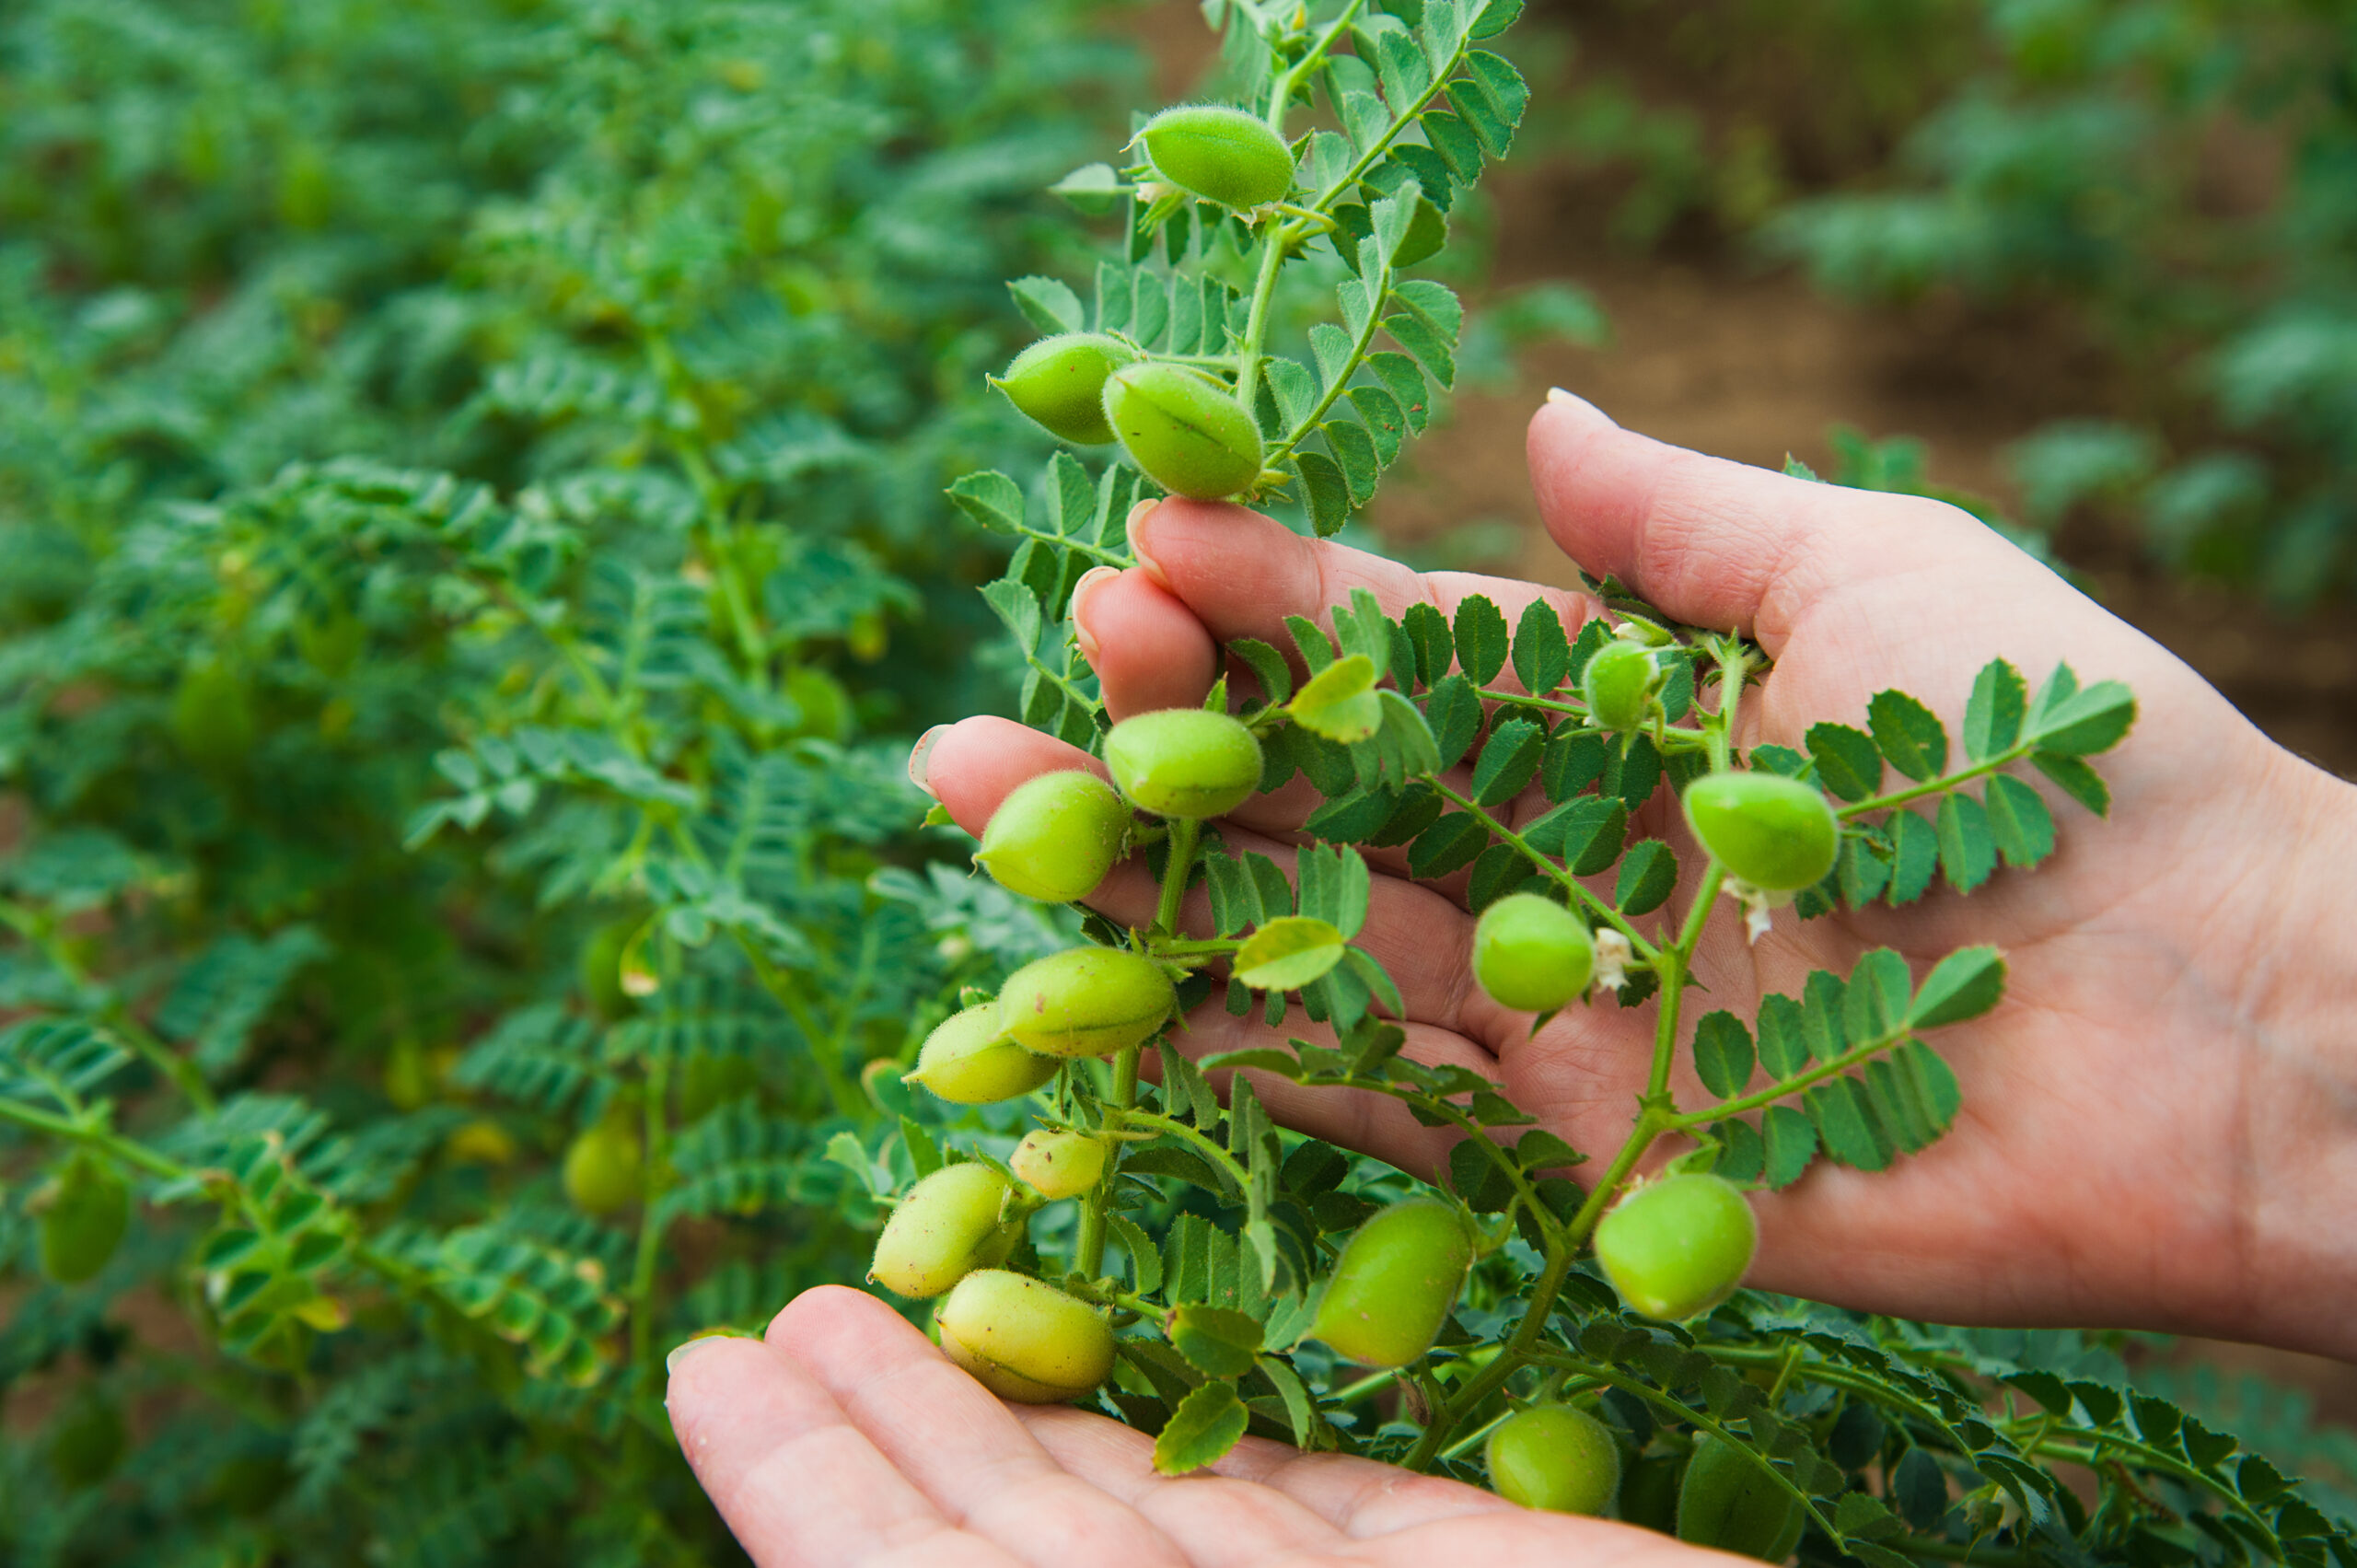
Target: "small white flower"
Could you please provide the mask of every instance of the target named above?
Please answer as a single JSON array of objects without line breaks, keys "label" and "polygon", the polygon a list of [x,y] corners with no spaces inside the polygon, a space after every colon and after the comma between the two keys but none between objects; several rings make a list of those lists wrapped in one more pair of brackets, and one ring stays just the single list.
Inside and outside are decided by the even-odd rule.
[{"label": "small white flower", "polygon": [[1597,933],[1595,939],[1596,956],[1593,986],[1597,991],[1609,990],[1617,993],[1627,984],[1627,968],[1633,959],[1633,948],[1628,937],[1618,929],[1607,928]]},{"label": "small white flower", "polygon": [[1738,878],[1729,877],[1723,884],[1722,891],[1736,899],[1745,910],[1747,941],[1753,945],[1771,929],[1771,911],[1792,904],[1796,895],[1792,891],[1772,892],[1751,886]]}]

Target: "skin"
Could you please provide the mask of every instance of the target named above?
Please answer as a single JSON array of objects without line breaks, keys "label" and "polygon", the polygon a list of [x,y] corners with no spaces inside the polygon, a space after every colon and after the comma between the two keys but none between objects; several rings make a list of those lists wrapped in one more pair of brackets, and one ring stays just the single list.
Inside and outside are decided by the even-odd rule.
[{"label": "skin", "polygon": [[[1951,948],[2002,934],[2012,969],[2004,1005],[1939,1037],[1965,1092],[1959,1124],[1932,1150],[1872,1176],[1821,1164],[1785,1193],[1758,1197],[1763,1243],[1749,1283],[1864,1309],[1962,1323],[2115,1325],[2180,1330],[2357,1357],[2357,1240],[2343,1206],[2357,1171],[2357,968],[2342,961],[2357,915],[2357,792],[2270,743],[2189,668],[1961,512],[1933,502],[1819,486],[1652,442],[1560,393],[1532,421],[1528,458],[1542,515],[1556,542],[1591,575],[1615,573],[1677,620],[1749,631],[1777,662],[1744,702],[1737,742],[1795,744],[1819,718],[1859,722],[1872,693],[1896,685],[1927,701],[1956,733],[1974,671],[2000,654],[2038,680],[2059,660],[2136,689],[2142,714],[2129,740],[2101,761],[2116,803],[2105,822],[2054,796],[2061,848],[2035,876],[2003,873],[1979,893],[1801,923],[1785,911],[1755,947],[1733,916],[1715,922],[1697,962],[1712,1005],[1748,1016],[1760,995],[1888,944],[1922,969]],[[1121,1551],[1146,1563],[1406,1562],[1446,1552],[1493,1562],[1699,1561],[1691,1548],[1608,1522],[1527,1514],[1460,1484],[1250,1440],[1205,1481],[1155,1478],[1146,1438],[1078,1410],[1008,1411],[872,1298],[827,1288],[787,1307],[764,1342],[702,1341],[674,1372],[669,1408],[688,1457],[740,1539],[761,1563],[1061,1562]],[[1218,668],[1217,641],[1250,634],[1285,645],[1284,614],[1318,615],[1364,586],[1391,611],[1486,593],[1513,619],[1542,595],[1575,627],[1590,607],[1574,594],[1503,579],[1414,572],[1223,505],[1167,501],[1131,519],[1140,568],[1091,574],[1074,597],[1079,634],[1115,716],[1200,701]],[[1418,885],[1382,851],[1364,942],[1402,985],[1411,1055],[1475,1067],[1575,1146],[1608,1156],[1626,1132],[1649,1057],[1653,1008],[1573,1007],[1537,1035],[1471,984],[1461,879]],[[1002,720],[978,717],[924,737],[911,772],[973,831],[1023,778],[1089,762],[1067,746]],[[1389,1105],[1255,1079],[1271,1112],[1306,1131],[1428,1173],[1448,1143]],[[1285,857],[1315,797],[1299,780],[1220,825],[1231,844]],[[1273,1042],[1213,1004],[1176,1038],[1195,1055]],[[1118,868],[1089,901],[1118,921],[1150,919],[1154,889],[1135,864]],[[1631,830],[1667,838],[1690,871],[1700,861],[1665,793]],[[1516,822],[1545,808],[1535,796],[1508,808]]]}]

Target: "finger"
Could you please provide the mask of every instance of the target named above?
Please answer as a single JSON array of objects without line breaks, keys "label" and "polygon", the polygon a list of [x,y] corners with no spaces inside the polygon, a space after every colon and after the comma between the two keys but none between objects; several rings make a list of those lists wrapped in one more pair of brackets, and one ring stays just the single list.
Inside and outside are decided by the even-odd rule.
[{"label": "finger", "polygon": [[733,1533],[756,1562],[864,1564],[900,1561],[1008,1568],[1013,1561],[984,1541],[960,1538],[947,1519],[874,1446],[830,1396],[797,1363],[767,1344],[743,1339],[717,1338],[699,1342],[676,1365],[666,1403],[684,1455]]},{"label": "finger", "polygon": [[1152,1440],[1114,1422],[1069,1410],[1033,1409],[1020,1412],[1045,1447],[1072,1471],[1108,1490],[1162,1524],[1167,1533],[1206,1562],[1276,1561],[1275,1551],[1237,1557],[1230,1543],[1261,1520],[1285,1521],[1306,1546],[1324,1533],[1355,1544],[1326,1547],[1331,1561],[1429,1565],[1434,1552],[1480,1562],[1574,1562],[1601,1565],[1648,1563],[1663,1568],[1694,1568],[1709,1560],[1695,1550],[1638,1527],[1527,1510],[1472,1486],[1349,1456],[1305,1453],[1280,1443],[1248,1436],[1205,1474],[1165,1479],[1152,1469]]},{"label": "finger", "polygon": [[1083,577],[1072,595],[1072,615],[1081,652],[1099,677],[1108,711],[1116,721],[1138,713],[1200,705],[1214,680],[1219,653],[1200,620],[1146,571],[1098,567]]},{"label": "finger", "polygon": [[1748,631],[1776,656],[1809,610],[1836,587],[1931,561],[1946,572],[1991,549],[2012,550],[1996,534],[1958,508],[1928,500],[1854,492],[1697,453],[1623,430],[1585,401],[1556,392],[1532,419],[1527,435],[1527,460],[1542,518],[1557,543],[1592,576],[1616,575],[1667,614],[1689,624]]},{"label": "finger", "polygon": [[807,1292],[778,1314],[768,1330],[769,1342],[805,1368],[877,1450],[949,1521],[1025,1562],[1045,1565],[1097,1561],[1150,1563],[1177,1559],[1167,1541],[1138,1514],[1059,1466],[1002,1401],[944,1356],[925,1337],[880,1301],[855,1291],[837,1288]]},{"label": "finger", "polygon": [[1066,1470],[1152,1523],[1182,1551],[1192,1568],[1246,1568],[1332,1550],[1339,1542],[1337,1529],[1312,1511],[1280,1491],[1227,1476],[1225,1465],[1180,1478],[1164,1477],[1153,1466],[1154,1440],[1143,1433],[1106,1418],[1074,1410],[1034,1408],[1017,1412],[1037,1441]]},{"label": "finger", "polygon": [[[1293,643],[1285,617],[1297,614],[1328,627],[1333,608],[1350,605],[1353,589],[1368,589],[1387,614],[1399,619],[1413,604],[1427,603],[1452,618],[1462,600],[1477,594],[1490,598],[1513,624],[1534,599],[1554,607],[1568,631],[1575,635],[1593,606],[1585,597],[1566,590],[1510,579],[1459,573],[1422,574],[1381,556],[1294,533],[1280,522],[1238,506],[1173,499],[1165,501],[1131,522],[1131,540],[1143,567],[1201,621],[1210,636],[1221,642],[1253,636],[1284,649]],[[1502,689],[1519,691],[1510,668],[1497,678]]]}]

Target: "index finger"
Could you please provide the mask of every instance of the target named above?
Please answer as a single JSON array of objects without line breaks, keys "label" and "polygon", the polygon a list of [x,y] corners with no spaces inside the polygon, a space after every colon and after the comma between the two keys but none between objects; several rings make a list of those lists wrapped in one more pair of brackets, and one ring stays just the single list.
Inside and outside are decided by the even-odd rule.
[{"label": "index finger", "polygon": [[[1354,589],[1366,589],[1387,615],[1398,620],[1417,603],[1429,605],[1452,621],[1464,601],[1478,595],[1489,598],[1513,625],[1532,602],[1545,602],[1559,613],[1568,633],[1575,634],[1594,608],[1592,599],[1569,590],[1514,579],[1456,572],[1422,573],[1379,555],[1295,533],[1273,518],[1234,505],[1170,499],[1132,518],[1129,534],[1142,570],[1193,614],[1209,636],[1222,643],[1250,636],[1284,649],[1293,645],[1287,616],[1299,616],[1330,628],[1332,610],[1350,605]],[[1097,626],[1090,633],[1099,645],[1126,627]],[[1503,689],[1520,691],[1509,668],[1498,676]]]}]

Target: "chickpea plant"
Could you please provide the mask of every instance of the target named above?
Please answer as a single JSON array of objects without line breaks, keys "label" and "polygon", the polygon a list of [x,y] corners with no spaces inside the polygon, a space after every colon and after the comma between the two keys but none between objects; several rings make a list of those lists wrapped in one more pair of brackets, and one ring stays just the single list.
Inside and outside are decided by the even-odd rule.
[{"label": "chickpea plant", "polygon": [[[1016,408],[1069,443],[1031,491],[990,471],[951,488],[960,508],[1021,541],[987,596],[1024,657],[1024,719],[1101,757],[1113,786],[1074,771],[1025,784],[988,823],[975,861],[1012,891],[1048,900],[1084,897],[1124,854],[1143,854],[1160,881],[1155,918],[1132,929],[1089,914],[1086,944],[1034,962],[935,1028],[909,1081],[931,1092],[897,1132],[912,1174],[877,1247],[874,1280],[904,1297],[931,1298],[944,1351],[1010,1400],[1088,1401],[1155,1434],[1158,1468],[1197,1470],[1252,1433],[1481,1480],[1524,1504],[1620,1517],[1762,1559],[2038,1562],[2352,1561],[2349,1539],[2267,1461],[2124,1381],[2116,1338],[1978,1334],[1866,1318],[1740,1290],[1758,1239],[1748,1192],[1792,1185],[1817,1160],[1877,1171],[1941,1137],[1960,1109],[1938,1031],[1995,1007],[2006,983],[2000,947],[1977,944],[1921,968],[1883,948],[1738,1017],[1690,989],[1696,950],[1713,920],[1768,925],[2028,874],[2056,847],[2056,812],[2030,772],[2078,809],[2104,813],[2108,792],[2090,761],[2122,738],[2137,711],[2126,688],[2057,668],[2034,685],[2001,658],[1978,673],[1960,738],[1899,691],[1814,726],[1803,749],[1735,747],[1739,705],[1769,661],[1740,634],[1671,623],[1610,581],[1591,585],[1603,610],[1575,626],[1537,603],[1513,623],[1485,598],[1392,616],[1363,590],[1279,647],[1240,640],[1206,706],[1109,720],[1066,625],[1070,588],[1089,566],[1130,563],[1123,518],[1157,494],[1264,505],[1329,535],[1360,509],[1453,379],[1458,298],[1410,268],[1434,252],[1485,163],[1506,154],[1527,92],[1492,44],[1520,0],[1207,5],[1226,38],[1231,101],[1168,109],[1059,191],[1120,226],[1086,300],[1060,280],[1021,278],[1014,297],[1045,333],[995,383]],[[1651,1076],[1618,1149],[1573,1150],[1475,1072],[1404,1054],[1399,988],[1358,936],[1379,847],[1427,879],[1463,875],[1479,984],[1535,1024],[1569,1006],[1653,1009]],[[1252,1078],[1401,1101],[1421,1122],[1461,1133],[1435,1188],[1274,1126]],[[1223,842],[1214,819],[1299,776],[1322,796],[1290,868]],[[1190,1008],[1301,1023],[1290,1044],[1191,1060],[1178,1042]],[[1670,789],[1701,854],[1631,834],[1635,812]],[[1181,929],[1185,893],[1206,889],[1210,928]],[[1536,787],[1547,808],[1511,826],[1504,808]],[[2056,1464],[2091,1467],[2091,1490],[2063,1484]],[[1640,1160],[1666,1143],[1668,1168],[1641,1179]],[[991,1143],[1028,1127],[1007,1168]]]}]

